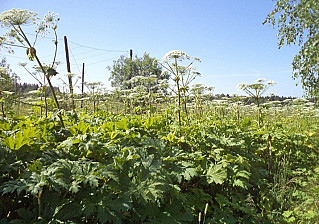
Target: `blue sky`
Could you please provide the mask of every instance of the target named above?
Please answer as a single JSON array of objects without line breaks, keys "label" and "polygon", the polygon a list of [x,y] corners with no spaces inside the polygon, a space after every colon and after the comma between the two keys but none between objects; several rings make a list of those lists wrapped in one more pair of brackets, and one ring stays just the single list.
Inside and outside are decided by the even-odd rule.
[{"label": "blue sky", "polygon": [[[160,59],[170,50],[181,50],[192,56],[200,58],[202,62],[195,65],[201,74],[193,83],[203,83],[207,86],[215,86],[215,93],[236,94],[245,95],[236,88],[238,83],[252,83],[259,78],[274,80],[277,84],[269,89],[267,93],[274,93],[281,96],[302,96],[303,92],[300,84],[296,87],[297,80],[292,80],[292,69],[291,63],[295,54],[298,53],[299,46],[286,46],[279,50],[277,46],[276,30],[268,25],[261,25],[267,15],[273,8],[274,2],[270,0],[170,0],[98,0],[92,1],[76,0],[27,0],[0,0],[0,10],[4,11],[14,8],[26,9],[37,12],[41,18],[49,11],[57,12],[61,19],[58,25],[59,45],[58,59],[63,62],[58,68],[59,78],[65,78],[66,68],[63,41],[63,36],[67,36],[69,43],[72,73],[81,74],[82,63],[86,63],[86,81],[93,82],[100,81],[104,83],[106,88],[110,88],[109,73],[106,67],[112,64],[122,54],[129,55],[129,50],[133,48],[133,53],[142,56],[146,51],[150,56]],[[23,69],[17,66],[18,62],[27,61],[26,54],[18,49],[14,55],[8,55],[5,51],[0,51],[0,57],[5,56],[13,69],[21,78],[21,82],[28,82],[37,83]],[[39,41],[38,54],[43,60],[49,62],[53,52],[53,45],[49,37]],[[61,81],[55,77],[53,81],[56,85],[62,86]],[[32,34],[32,27],[27,27],[28,33]]]}]

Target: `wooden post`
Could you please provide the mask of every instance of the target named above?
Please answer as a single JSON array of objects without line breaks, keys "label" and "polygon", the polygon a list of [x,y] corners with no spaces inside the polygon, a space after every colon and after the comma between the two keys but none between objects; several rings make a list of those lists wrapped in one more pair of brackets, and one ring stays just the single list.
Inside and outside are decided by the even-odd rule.
[{"label": "wooden post", "polygon": [[[132,64],[133,60],[133,51],[134,50],[130,49],[130,74],[128,76],[128,80],[130,80],[133,76],[132,72],[133,74],[133,68]],[[132,88],[131,82],[128,87],[129,89],[133,89]]]},{"label": "wooden post", "polygon": [[[82,70],[82,91],[81,89],[82,95],[82,99],[84,94],[84,73],[85,63],[83,63]],[[81,101],[81,108],[83,108],[83,99]]]},{"label": "wooden post", "polygon": [[71,71],[69,59],[69,54],[68,47],[67,38],[65,35],[64,38],[65,49],[66,57],[67,68],[67,72],[69,72],[70,74]]},{"label": "wooden post", "polygon": [[[71,73],[70,63],[69,58],[69,54],[68,47],[67,38],[65,35],[64,37],[65,51],[66,55],[67,71],[69,73]],[[73,91],[72,76],[70,75],[68,75],[69,86],[71,97],[71,105],[73,110],[75,110],[75,106],[74,102]]]}]

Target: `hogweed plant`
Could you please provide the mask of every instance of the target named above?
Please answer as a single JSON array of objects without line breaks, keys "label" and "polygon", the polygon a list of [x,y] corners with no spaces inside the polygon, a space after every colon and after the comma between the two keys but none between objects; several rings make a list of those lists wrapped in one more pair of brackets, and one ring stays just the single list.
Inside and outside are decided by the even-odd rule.
[{"label": "hogweed plant", "polygon": [[93,100],[93,109],[94,113],[97,112],[98,112],[99,104],[100,97],[102,96],[102,89],[103,83],[101,82],[84,82],[85,85],[89,91],[89,96],[91,100],[92,102]]},{"label": "hogweed plant", "polygon": [[132,91],[132,89],[121,89],[123,90],[118,90],[120,95],[120,99],[121,99],[124,105],[124,114],[131,113],[131,107],[133,103],[136,98],[135,94]]},{"label": "hogweed plant", "polygon": [[[67,96],[67,101],[70,101],[66,104],[69,106],[67,106],[68,110],[72,109],[73,111],[74,112],[76,108],[75,100],[74,87],[80,79],[80,77],[73,73],[67,73],[63,75],[68,79],[68,82],[65,81],[61,78],[59,78],[60,82],[61,80],[63,84],[63,90],[64,96]],[[69,91],[69,93],[67,94],[65,94],[65,89],[68,89]],[[82,89],[80,88],[79,88],[80,90]],[[73,81],[74,80],[76,81]],[[65,88],[66,87],[68,88]]]},{"label": "hogweed plant", "polygon": [[239,126],[240,122],[240,110],[242,106],[244,97],[239,96],[236,94],[234,94],[230,99],[230,101],[234,104],[236,113],[237,126]]},{"label": "hogweed plant", "polygon": [[[41,80],[42,70],[39,66],[33,66],[33,71],[29,70],[27,67],[27,63],[23,62],[21,63],[20,61],[19,66],[20,66],[24,68],[26,72],[30,74],[39,84],[41,89],[45,91],[40,91],[42,92],[41,99],[41,103],[43,97],[44,99],[45,117],[49,116],[48,115],[47,96],[46,93],[47,86],[46,82],[46,78],[45,75],[43,80]],[[49,67],[43,64],[43,67],[46,69],[50,68]],[[41,106],[41,117],[43,112]],[[39,76],[40,74],[40,78]]]},{"label": "hogweed plant", "polygon": [[[75,111],[76,108],[74,100],[74,86],[76,83],[80,78],[79,76],[75,76],[77,75],[72,73],[68,73],[64,75],[67,76],[68,80],[68,86],[70,94],[70,98],[72,110]],[[78,77],[77,78],[75,82],[75,83],[74,85],[72,80],[74,77]]]},{"label": "hogweed plant", "polygon": [[[57,108],[60,112],[60,106],[53,86],[51,82],[51,78],[57,74],[55,69],[57,52],[58,41],[56,29],[57,29],[57,24],[59,20],[54,13],[50,12],[47,15],[46,14],[41,22],[39,17],[37,17],[37,13],[31,11],[18,9],[10,9],[12,10],[5,11],[0,14],[0,23],[1,27],[8,30],[4,35],[0,37],[0,42],[1,48],[7,48],[9,52],[14,52],[10,47],[12,46],[26,49],[26,53],[30,61],[36,61],[50,87],[52,95],[54,99]],[[53,56],[52,65],[46,66],[41,62],[37,51],[35,46],[39,37],[45,37],[51,30],[54,34],[54,42],[55,48]],[[33,23],[35,26],[35,36],[32,42],[24,30],[24,26],[28,26]],[[64,127],[63,119],[61,114],[59,111],[58,116],[62,127]]]},{"label": "hogweed plant", "polygon": [[[163,61],[162,66],[165,68],[164,73],[168,73],[172,75],[173,80],[176,86],[175,90],[173,90],[177,96],[178,102],[178,122],[181,127],[181,112],[182,96],[184,99],[184,108],[187,117],[187,109],[186,102],[187,104],[186,93],[188,92],[190,83],[198,76],[201,74],[196,70],[193,65],[195,61],[200,62],[200,59],[195,57],[192,58],[182,51],[178,50],[174,50],[169,52],[163,57]],[[190,62],[185,64],[187,65],[182,65],[183,62]]]},{"label": "hogweed plant", "polygon": [[205,86],[201,83],[195,83],[197,84],[193,84],[190,89],[191,95],[195,104],[195,110],[197,114],[202,115],[203,115],[203,101],[204,103],[206,99],[207,101],[212,95],[212,91],[213,91],[215,87],[207,87]]},{"label": "hogweed plant", "polygon": [[134,97],[138,102],[137,102],[140,108],[139,109],[143,108],[144,106],[148,105],[150,111],[151,113],[152,107],[153,93],[155,92],[156,86],[157,88],[156,83],[158,82],[158,78],[154,75],[149,76],[151,77],[140,76],[136,76],[127,81],[126,83],[133,87],[132,90],[131,97],[130,97],[133,101]]},{"label": "hogweed plant", "polygon": [[260,78],[255,81],[255,83],[251,84],[242,83],[238,84],[237,88],[245,92],[256,101],[258,113],[257,111],[257,121],[259,127],[261,123],[261,118],[262,114],[260,106],[260,98],[269,88],[271,86],[275,85],[275,82],[271,80],[267,82],[266,83],[264,78]]}]

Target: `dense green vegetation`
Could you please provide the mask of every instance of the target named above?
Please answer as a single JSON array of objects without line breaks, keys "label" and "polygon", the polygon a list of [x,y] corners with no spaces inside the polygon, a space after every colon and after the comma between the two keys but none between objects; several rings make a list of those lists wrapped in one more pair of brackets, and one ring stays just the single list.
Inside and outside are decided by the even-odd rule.
[{"label": "dense green vegetation", "polygon": [[319,213],[317,201],[319,195],[318,136],[318,110],[311,104],[305,104],[296,99],[285,106],[267,103],[268,109],[263,108],[262,126],[257,124],[257,107],[247,106],[222,100],[207,102],[201,110],[192,109],[187,120],[184,113],[181,127],[174,112],[170,109],[153,115],[115,114],[101,110],[97,113],[69,112],[65,114],[65,128],[62,127],[55,113],[48,118],[41,118],[37,116],[6,118],[0,120],[1,139],[0,188],[2,195],[0,210],[1,223],[24,223],[298,223],[315,223],[319,221]]},{"label": "dense green vegetation", "polygon": [[[275,96],[267,98],[262,96],[275,81],[260,79],[251,84],[239,84],[240,89],[246,92],[251,98],[235,96],[223,98],[211,95],[214,88],[192,83],[200,74],[193,65],[201,60],[189,56],[181,51],[169,51],[161,62],[147,54],[140,58],[121,58],[114,62],[114,66],[110,68],[114,89],[110,91],[103,89],[102,83],[84,83],[90,91],[84,94],[73,93],[73,73],[66,74],[69,81],[67,93],[61,93],[51,84],[51,77],[56,76],[57,32],[58,18],[51,12],[40,22],[35,12],[13,9],[0,14],[0,24],[8,30],[8,34],[0,37],[0,47],[10,51],[13,43],[25,48],[30,61],[36,62],[31,71],[27,64],[21,64],[39,83],[40,89],[19,95],[16,77],[5,63],[0,68],[0,99],[1,107],[0,130],[0,223],[174,223],[223,224],[248,223],[319,223],[318,199],[319,195],[319,125],[319,111],[316,104],[306,99],[288,99],[274,102]],[[37,38],[45,34],[49,29],[54,34],[55,46],[52,63],[48,65],[42,64],[35,47]],[[23,30],[23,26],[35,22],[35,39],[31,41]],[[267,20],[274,23],[275,10]]]}]

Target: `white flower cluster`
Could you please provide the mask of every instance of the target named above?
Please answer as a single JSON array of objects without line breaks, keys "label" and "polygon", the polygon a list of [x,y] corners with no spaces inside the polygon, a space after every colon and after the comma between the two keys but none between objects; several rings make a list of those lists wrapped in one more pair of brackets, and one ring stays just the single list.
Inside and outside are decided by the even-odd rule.
[{"label": "white flower cluster", "polygon": [[49,34],[49,30],[47,30],[52,28],[54,31],[57,27],[57,22],[60,20],[54,12],[48,12],[48,14],[44,16],[44,19],[40,22],[37,24],[37,28],[36,30],[43,38],[48,32]]},{"label": "white flower cluster", "polygon": [[10,95],[14,94],[14,92],[8,91],[2,91],[2,94],[6,95]]},{"label": "white flower cluster", "polygon": [[275,81],[271,80],[267,81],[269,82],[264,83],[265,81],[265,79],[263,78],[259,78],[261,79],[257,79],[254,84],[249,84],[249,85],[246,83],[239,83],[237,86],[238,89],[240,90],[244,90],[248,88],[256,89],[265,88],[267,86],[272,86],[276,84]]},{"label": "white flower cluster", "polygon": [[254,82],[261,83],[265,81],[265,79],[264,78],[260,78],[258,79]]},{"label": "white flower cluster", "polygon": [[196,84],[192,84],[192,88],[199,88],[203,87],[204,84],[202,83],[194,83]]},{"label": "white flower cluster", "polygon": [[178,50],[171,50],[173,51],[169,51],[163,58],[163,62],[167,62],[171,59],[177,59],[179,60],[190,59],[190,55],[189,57],[185,52]]},{"label": "white flower cluster", "polygon": [[18,9],[12,9],[1,13],[0,16],[0,22],[2,27],[9,27],[22,25],[24,24],[35,23],[36,20],[40,18],[37,17],[37,13],[31,11]]},{"label": "white flower cluster", "polygon": [[245,91],[248,94],[253,97],[259,97],[267,91],[269,87],[275,84],[276,83],[272,80],[269,81],[265,83],[265,79],[264,78],[260,78],[255,81],[255,83],[251,84],[241,83],[237,85],[237,89]]},{"label": "white flower cluster", "polygon": [[71,77],[72,78],[76,76],[76,74],[72,73],[68,73],[64,74],[66,77]]},{"label": "white flower cluster", "polygon": [[239,83],[237,86],[238,89],[240,90],[244,90],[247,86],[247,84],[245,83]]},{"label": "white flower cluster", "polygon": [[5,74],[7,71],[8,70],[4,67],[0,67],[0,74]]},{"label": "white flower cluster", "polygon": [[276,84],[275,81],[271,80],[269,81],[265,84],[271,85],[275,85]]}]

